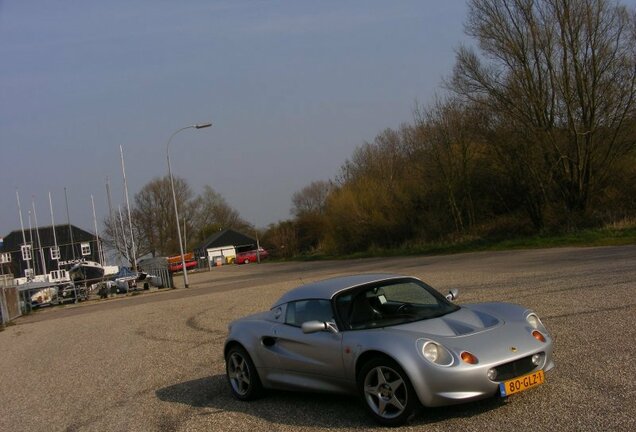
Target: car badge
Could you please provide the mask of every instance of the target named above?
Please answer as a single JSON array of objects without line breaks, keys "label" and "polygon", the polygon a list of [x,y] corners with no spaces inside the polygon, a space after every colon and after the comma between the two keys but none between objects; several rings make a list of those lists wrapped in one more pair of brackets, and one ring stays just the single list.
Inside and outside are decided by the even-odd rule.
[{"label": "car badge", "polygon": [[513,346],[511,347],[510,348],[512,352],[516,352],[517,350],[517,348]]}]

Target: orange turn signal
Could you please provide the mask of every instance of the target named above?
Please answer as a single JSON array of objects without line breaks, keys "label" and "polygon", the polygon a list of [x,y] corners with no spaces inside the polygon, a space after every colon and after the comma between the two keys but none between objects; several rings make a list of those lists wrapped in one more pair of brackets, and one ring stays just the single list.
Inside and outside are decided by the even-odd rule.
[{"label": "orange turn signal", "polygon": [[479,362],[478,361],[477,357],[470,353],[466,351],[465,351],[460,354],[461,359],[465,362],[471,364],[476,364]]},{"label": "orange turn signal", "polygon": [[544,336],[540,331],[536,330],[535,329],[532,333],[532,336],[537,340],[544,343],[546,342],[546,340]]}]

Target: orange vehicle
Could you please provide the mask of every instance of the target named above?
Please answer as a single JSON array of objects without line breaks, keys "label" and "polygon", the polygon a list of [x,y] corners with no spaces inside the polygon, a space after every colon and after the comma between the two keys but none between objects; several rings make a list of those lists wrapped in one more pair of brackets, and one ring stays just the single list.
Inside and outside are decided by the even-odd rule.
[{"label": "orange vehicle", "polygon": [[[176,255],[178,256],[167,257],[168,269],[172,272],[177,272],[183,270],[183,266],[182,262],[181,255]],[[186,269],[190,269],[196,267],[197,263],[192,252],[184,253],[184,258]]]}]

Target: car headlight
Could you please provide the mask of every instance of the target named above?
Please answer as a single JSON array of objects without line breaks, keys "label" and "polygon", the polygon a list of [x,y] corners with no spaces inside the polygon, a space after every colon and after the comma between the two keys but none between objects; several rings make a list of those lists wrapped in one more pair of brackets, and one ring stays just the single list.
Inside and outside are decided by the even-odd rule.
[{"label": "car headlight", "polygon": [[449,366],[453,364],[453,356],[445,347],[438,343],[429,340],[423,339],[419,339],[418,344],[419,348],[422,355],[425,359],[437,365],[444,366]]},{"label": "car headlight", "polygon": [[432,362],[436,363],[438,359],[439,355],[439,347],[436,343],[432,342],[425,343],[422,349],[422,353],[426,359],[427,359]]},{"label": "car headlight", "polygon": [[531,327],[531,328],[536,329],[541,325],[541,321],[535,313],[530,313],[526,318],[527,321]]}]

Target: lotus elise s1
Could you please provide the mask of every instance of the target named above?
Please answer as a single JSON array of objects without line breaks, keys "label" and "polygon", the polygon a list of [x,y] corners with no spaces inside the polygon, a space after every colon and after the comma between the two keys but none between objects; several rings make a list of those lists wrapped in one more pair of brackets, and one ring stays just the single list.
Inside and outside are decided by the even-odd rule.
[{"label": "lotus elise s1", "polygon": [[325,280],[297,287],[283,295],[270,310],[232,321],[224,348],[227,380],[234,398],[247,401],[259,397],[265,389],[350,393],[359,395],[371,416],[382,425],[404,424],[418,406],[432,407],[450,405],[492,397],[505,397],[543,384],[546,372],[555,366],[552,358],[553,340],[536,313],[522,306],[506,303],[454,304],[458,292],[455,288],[445,296],[417,278],[390,274],[362,274]]}]

